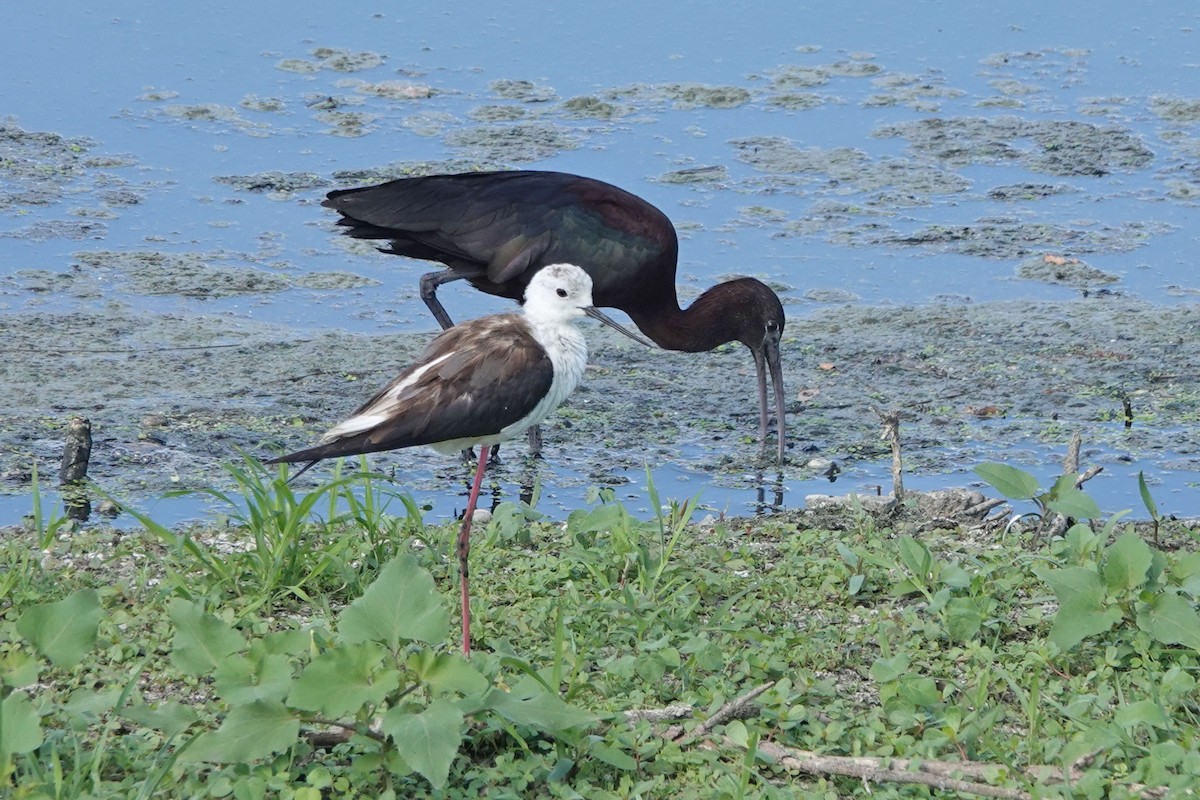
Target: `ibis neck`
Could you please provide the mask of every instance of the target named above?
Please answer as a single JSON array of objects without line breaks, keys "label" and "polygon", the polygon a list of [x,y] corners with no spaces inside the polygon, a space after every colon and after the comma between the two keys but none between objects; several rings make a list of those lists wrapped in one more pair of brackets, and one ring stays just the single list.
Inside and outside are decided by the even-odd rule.
[{"label": "ibis neck", "polygon": [[665,349],[687,352],[704,352],[738,339],[736,328],[722,313],[723,305],[711,289],[700,296],[686,309],[680,309],[677,300],[672,296],[670,303],[657,306],[651,309],[630,309],[626,311],[638,328],[648,337]]}]

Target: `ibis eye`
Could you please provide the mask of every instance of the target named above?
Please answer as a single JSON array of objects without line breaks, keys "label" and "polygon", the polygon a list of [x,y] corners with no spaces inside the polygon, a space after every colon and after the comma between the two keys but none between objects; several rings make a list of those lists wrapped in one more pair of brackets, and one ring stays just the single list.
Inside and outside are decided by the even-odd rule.
[{"label": "ibis eye", "polygon": [[566,298],[568,294],[566,289],[560,287],[556,290],[557,294],[560,298]]},{"label": "ibis eye", "polygon": [[773,320],[769,320],[766,325],[767,330],[772,332],[778,329],[778,325],[777,321]]}]

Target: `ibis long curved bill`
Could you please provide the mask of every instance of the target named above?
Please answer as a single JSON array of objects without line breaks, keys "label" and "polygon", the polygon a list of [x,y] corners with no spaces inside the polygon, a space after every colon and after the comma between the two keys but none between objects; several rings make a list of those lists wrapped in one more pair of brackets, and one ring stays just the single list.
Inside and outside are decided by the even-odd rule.
[{"label": "ibis long curved bill", "polygon": [[777,431],[777,462],[782,463],[785,457],[786,441],[786,429],[785,406],[780,349],[780,337],[777,332],[768,332],[763,341],[762,349],[751,348],[755,356],[760,410],[760,436],[761,448],[765,453],[769,426],[769,414],[766,383],[766,374],[769,372],[773,390]]}]

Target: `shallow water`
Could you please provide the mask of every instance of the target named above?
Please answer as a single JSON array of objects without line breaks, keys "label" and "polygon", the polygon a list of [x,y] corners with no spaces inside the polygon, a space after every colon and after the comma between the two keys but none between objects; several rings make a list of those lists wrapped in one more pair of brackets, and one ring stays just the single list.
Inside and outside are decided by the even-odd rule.
[{"label": "shallow water", "polygon": [[[163,5],[119,2],[65,11],[27,4],[9,9],[0,45],[10,126],[64,137],[11,136],[0,142],[0,308],[6,324],[4,471],[0,516],[9,520],[30,508],[24,476],[31,456],[53,471],[57,429],[71,413],[86,413],[107,440],[92,458],[120,495],[148,502],[172,474],[196,486],[212,480],[222,451],[262,447],[291,407],[305,422],[279,444],[299,445],[350,409],[401,361],[406,347],[379,340],[276,367],[275,395],[223,399],[220,389],[238,382],[214,373],[212,391],[160,381],[126,363],[126,388],[87,375],[114,366],[52,348],[155,347],[155,335],[219,345],[320,338],[325,332],[372,336],[433,330],[415,287],[426,266],[347,247],[318,203],[326,190],[404,172],[515,166],[558,169],[604,178],[649,198],[675,219],[683,239],[679,280],[685,297],[730,274],[753,274],[779,286],[789,313],[788,397],[827,382],[819,363],[843,362],[837,338],[822,335],[845,308],[1052,301],[1075,307],[1106,291],[1164,308],[1194,308],[1200,285],[1194,266],[1200,219],[1199,9],[1183,2],[1096,10],[1092,4],[1011,4],[983,9],[955,3],[857,4],[851,10],[786,2],[695,6],[685,16],[644,4],[608,4],[602,14],[583,6],[530,3],[456,4],[454,11],[298,3]],[[689,435],[668,449],[647,432],[656,485],[668,497],[699,493],[713,508],[746,514],[778,482],[790,507],[811,491],[863,490],[886,481],[889,461],[870,441],[870,401],[912,410],[911,485],[966,482],[978,460],[1003,457],[1049,478],[1066,439],[1027,434],[1050,423],[1006,406],[1016,430],[992,436],[979,421],[926,432],[923,400],[943,387],[932,374],[917,398],[890,384],[843,398],[862,418],[822,429],[825,395],[797,405],[791,425],[802,453],[778,480],[754,481],[751,394],[743,353],[699,357],[731,385],[725,406],[703,410],[733,427],[720,441]],[[1170,513],[1200,514],[1188,436],[1200,414],[1182,390],[1136,427],[1154,446],[1108,434],[1103,403],[1063,416],[1086,431],[1109,466],[1093,486],[1109,509],[1141,506],[1129,477],[1140,467],[1159,482]],[[644,499],[641,465],[618,462],[605,444],[577,442],[584,452],[549,458],[541,476],[548,507],[576,508],[589,481],[613,481]],[[1150,368],[1112,359],[1074,365],[1096,371],[1099,394],[1160,389]],[[145,442],[137,421],[149,412],[169,415],[168,456],[156,454],[133,476],[124,450]],[[106,329],[91,340],[57,316],[108,311],[146,320],[142,339]],[[438,463],[417,455],[400,463],[439,514],[462,501],[438,490]],[[1096,341],[1095,350],[1154,350],[1174,336],[1195,339],[1183,319],[1176,330],[1122,332],[1131,342]],[[507,305],[452,284],[441,295],[456,319],[502,310]],[[288,366],[363,373],[361,384],[288,387]],[[226,437],[207,443],[186,418],[227,402]],[[83,370],[50,398],[31,388],[39,371]],[[812,456],[837,460],[844,472],[832,487],[805,465]],[[1193,360],[1181,358],[1175,384],[1194,381]],[[160,502],[165,521],[196,512]],[[322,404],[288,391],[331,393]],[[1044,380],[1088,382],[1070,371]]]}]

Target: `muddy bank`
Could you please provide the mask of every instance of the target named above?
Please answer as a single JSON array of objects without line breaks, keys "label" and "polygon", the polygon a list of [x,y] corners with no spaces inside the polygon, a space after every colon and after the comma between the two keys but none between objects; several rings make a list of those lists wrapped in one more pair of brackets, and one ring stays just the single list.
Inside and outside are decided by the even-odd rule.
[{"label": "muddy bank", "polygon": [[[1146,468],[1200,469],[1200,443],[1179,433],[1200,419],[1200,394],[1194,379],[1200,368],[1200,308],[1160,308],[1122,297],[1099,296],[1061,304],[990,303],[908,307],[826,307],[804,316],[792,305],[784,350],[791,437],[786,477],[805,477],[824,467],[813,459],[834,459],[845,472],[883,462],[888,454],[871,407],[901,410],[908,468],[917,474],[973,466],[1000,445],[1019,463],[1030,443],[1059,448],[1075,430],[1085,438],[1085,458],[1135,459]],[[217,317],[148,313],[115,303],[95,314],[13,313],[0,318],[0,348],[6,355],[0,387],[0,489],[26,493],[34,461],[43,475],[56,474],[65,426],[74,414],[91,418],[95,439],[90,476],[117,495],[149,497],[176,488],[222,485],[221,465],[242,449],[260,456],[304,444],[357,406],[425,344],[431,334],[371,336],[304,330]],[[647,350],[589,324],[593,355],[584,384],[546,428],[547,470],[571,469],[592,485],[642,465],[680,464],[735,482],[755,463],[757,422],[752,359],[739,344],[700,356]],[[395,468],[413,490],[436,489],[454,461],[421,449],[371,457],[377,469]],[[1088,452],[1098,443],[1117,455]],[[1134,415],[1126,428],[1126,402]]]}]

